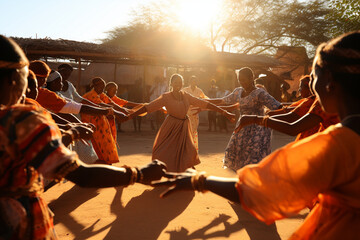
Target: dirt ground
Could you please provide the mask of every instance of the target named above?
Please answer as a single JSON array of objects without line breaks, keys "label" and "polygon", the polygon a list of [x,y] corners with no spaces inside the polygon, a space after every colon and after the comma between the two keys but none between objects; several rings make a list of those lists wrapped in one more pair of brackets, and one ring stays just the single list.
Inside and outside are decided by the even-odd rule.
[{"label": "dirt ground", "polygon": [[[306,216],[307,210],[290,219],[281,220],[270,226],[258,221],[248,213],[242,209],[240,205],[236,205],[212,193],[201,194],[197,193],[183,192],[160,200],[159,195],[164,189],[154,189],[150,187],[138,184],[125,188],[83,189],[76,186],[69,181],[55,186],[46,192],[44,196],[55,215],[55,229],[60,239],[118,239],[135,240],[158,239],[184,240],[197,239],[245,239],[257,240],[270,239],[287,239],[291,234],[303,221]],[[143,126],[144,130],[140,133],[132,131],[132,123],[128,123],[122,126],[127,131],[118,134],[120,150],[120,162],[116,166],[126,165],[139,166],[146,164],[150,161],[152,146],[156,131],[151,131],[148,125]],[[212,175],[234,177],[234,173],[222,168],[222,162],[223,154],[231,133],[207,132],[207,126],[199,126],[199,144],[201,164],[196,167],[196,169],[205,171]],[[292,138],[274,131],[273,136],[272,148],[275,149],[291,141]]]}]

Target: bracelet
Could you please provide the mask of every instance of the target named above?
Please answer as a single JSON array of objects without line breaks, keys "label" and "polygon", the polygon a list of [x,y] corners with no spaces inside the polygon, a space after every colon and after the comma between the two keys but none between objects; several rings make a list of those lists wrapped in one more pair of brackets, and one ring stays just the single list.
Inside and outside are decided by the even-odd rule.
[{"label": "bracelet", "polygon": [[143,172],[141,171],[142,170],[136,167],[135,170],[136,168],[137,173],[137,177],[136,182],[140,182],[141,183],[143,181],[144,177]]},{"label": "bracelet", "polygon": [[208,191],[205,188],[205,183],[207,176],[205,172],[200,172],[193,176],[192,175],[191,182],[193,189],[199,192],[204,193]]},{"label": "bracelet", "polygon": [[269,127],[267,125],[267,122],[269,118],[268,114],[267,116],[265,116],[263,117],[260,125],[261,125],[265,127]]},{"label": "bracelet", "polygon": [[129,182],[127,185],[127,186],[132,185],[135,183],[138,178],[138,173],[136,169],[137,168],[131,167],[124,165],[125,166],[121,166],[126,169],[126,173],[130,173],[130,177]]}]

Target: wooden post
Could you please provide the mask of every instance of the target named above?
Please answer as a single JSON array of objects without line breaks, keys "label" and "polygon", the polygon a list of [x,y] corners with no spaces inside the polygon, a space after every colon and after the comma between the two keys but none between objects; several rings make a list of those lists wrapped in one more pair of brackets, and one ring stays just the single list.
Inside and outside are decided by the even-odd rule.
[{"label": "wooden post", "polygon": [[116,84],[116,80],[117,68],[117,64],[115,61],[114,75],[114,80],[113,80]]},{"label": "wooden post", "polygon": [[81,82],[81,58],[79,58],[78,61],[78,75],[77,86],[77,90],[82,94],[84,93],[81,88],[81,84],[80,86]]}]

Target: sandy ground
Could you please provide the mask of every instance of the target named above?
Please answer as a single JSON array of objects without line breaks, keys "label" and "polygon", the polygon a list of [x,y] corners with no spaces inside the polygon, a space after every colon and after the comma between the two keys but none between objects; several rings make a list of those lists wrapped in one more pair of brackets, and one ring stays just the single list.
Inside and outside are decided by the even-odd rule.
[{"label": "sandy ground", "polygon": [[[308,211],[303,211],[301,214],[290,219],[281,220],[270,226],[258,221],[239,206],[211,193],[202,194],[198,193],[182,192],[161,200],[158,195],[165,189],[154,189],[150,187],[138,184],[124,188],[90,189],[81,189],[70,182],[66,182],[53,187],[43,195],[48,202],[51,209],[55,214],[55,229],[60,239],[137,239],[141,240],[152,239],[188,240],[193,239],[245,239],[259,240],[266,239],[287,239],[291,234],[303,221]],[[144,126],[144,131],[140,133],[133,132],[130,123],[122,127],[128,130],[124,133],[119,133],[120,161],[116,166],[126,165],[139,166],[146,164],[150,161],[153,141],[156,133],[150,130],[149,126]],[[233,177],[235,173],[222,169],[221,159],[231,133],[206,132],[207,126],[199,127],[199,143],[201,164],[195,167],[199,170],[203,170],[213,175]],[[274,150],[292,140],[290,137],[274,132],[272,146]]]}]

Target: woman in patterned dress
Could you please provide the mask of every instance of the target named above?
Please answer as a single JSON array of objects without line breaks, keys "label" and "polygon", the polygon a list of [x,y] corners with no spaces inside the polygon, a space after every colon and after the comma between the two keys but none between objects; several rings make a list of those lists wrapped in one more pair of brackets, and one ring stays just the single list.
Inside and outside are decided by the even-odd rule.
[{"label": "woman in patterned dress", "polygon": [[[233,132],[225,151],[224,166],[235,171],[248,164],[257,163],[271,152],[270,146],[271,134],[271,130],[254,124],[246,127],[237,132]],[[213,99],[207,100],[213,103],[219,105],[240,103],[240,115],[258,115],[263,116],[266,108],[273,110],[278,108],[282,105],[276,100],[266,91],[262,88],[256,88],[254,81],[254,76],[253,71],[249,68],[243,68],[239,70],[238,76],[238,80],[242,87],[236,88],[231,94],[219,99]]]}]

